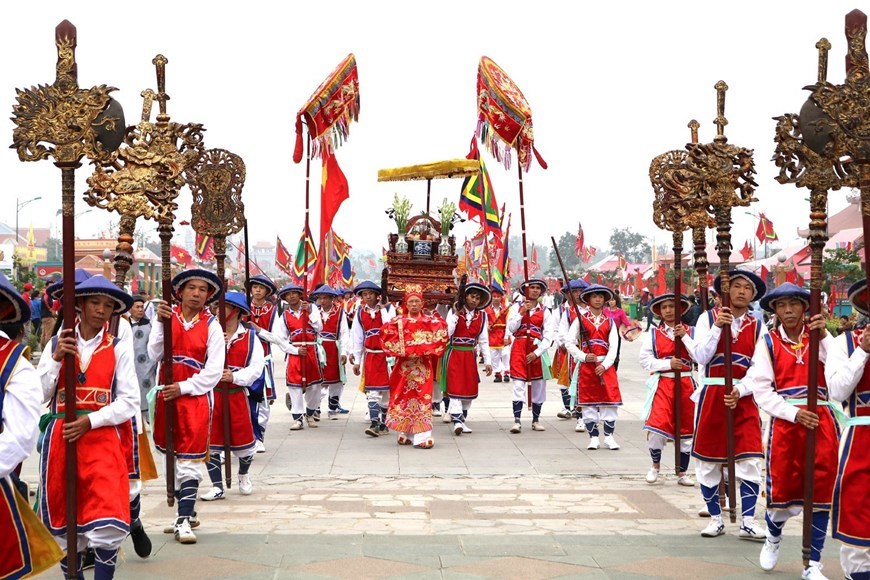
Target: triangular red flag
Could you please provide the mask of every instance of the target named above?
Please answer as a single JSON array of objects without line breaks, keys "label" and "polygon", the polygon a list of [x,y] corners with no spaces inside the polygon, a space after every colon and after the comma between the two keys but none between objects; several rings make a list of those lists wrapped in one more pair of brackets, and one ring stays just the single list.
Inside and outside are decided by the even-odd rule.
[{"label": "triangular red flag", "polygon": [[747,239],[744,246],[740,251],[744,261],[749,261],[751,258],[753,253]]},{"label": "triangular red flag", "polygon": [[333,152],[323,149],[322,156],[321,209],[320,226],[320,239],[322,244],[332,226],[333,220],[340,206],[349,196],[349,187],[348,182],[339,165]]}]

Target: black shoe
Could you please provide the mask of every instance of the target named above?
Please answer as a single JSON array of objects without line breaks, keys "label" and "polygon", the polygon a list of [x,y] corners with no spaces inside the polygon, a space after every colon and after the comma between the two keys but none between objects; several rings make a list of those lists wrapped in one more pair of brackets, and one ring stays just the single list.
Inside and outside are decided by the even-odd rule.
[{"label": "black shoe", "polygon": [[93,548],[87,547],[82,557],[82,570],[93,569],[95,566],[95,552]]},{"label": "black shoe", "polygon": [[365,430],[365,434],[372,437],[379,437],[379,426],[377,422],[373,421],[370,426]]},{"label": "black shoe", "polygon": [[496,373],[494,378],[494,382],[496,383],[500,383],[502,382],[502,378],[500,374]]},{"label": "black shoe", "polygon": [[149,557],[152,551],[152,543],[145,530],[141,520],[137,519],[131,524],[130,535],[133,542],[135,553],[141,558],[145,558]]}]

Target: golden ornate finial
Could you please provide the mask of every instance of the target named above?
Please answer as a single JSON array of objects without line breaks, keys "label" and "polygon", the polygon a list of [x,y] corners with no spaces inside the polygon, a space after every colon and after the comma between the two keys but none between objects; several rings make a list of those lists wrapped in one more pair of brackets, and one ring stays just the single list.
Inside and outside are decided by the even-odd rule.
[{"label": "golden ornate finial", "polygon": [[717,134],[713,141],[720,142],[724,142],[728,140],[724,133],[724,128],[728,123],[727,119],[725,116],[725,94],[729,87],[723,80],[719,80],[714,86],[717,92],[717,116],[714,121],[717,127]]},{"label": "golden ornate finial", "polygon": [[687,126],[691,131],[691,143],[696,144],[699,142],[698,130],[700,126],[699,121],[692,119]]},{"label": "golden ornate finial", "polygon": [[166,83],[165,68],[168,63],[168,59],[163,54],[157,54],[152,60],[152,64],[156,66],[157,84],[157,91],[156,98],[160,105],[160,112],[157,118],[157,122],[164,122],[169,120],[166,110],[166,102],[170,98],[166,93]]},{"label": "golden ornate finial", "polygon": [[821,84],[826,83],[828,62],[828,52],[831,48],[831,43],[824,37],[817,42],[815,46],[818,50],[819,53],[818,58],[818,82]]}]

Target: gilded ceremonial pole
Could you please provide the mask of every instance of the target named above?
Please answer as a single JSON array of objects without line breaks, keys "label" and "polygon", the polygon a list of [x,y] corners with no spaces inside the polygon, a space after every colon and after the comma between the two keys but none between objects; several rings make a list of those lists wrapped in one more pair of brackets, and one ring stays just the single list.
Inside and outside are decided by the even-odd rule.
[{"label": "gilded ceremonial pole", "polygon": [[[242,157],[222,149],[206,149],[196,164],[184,173],[193,195],[191,214],[191,225],[196,233],[213,237],[217,275],[222,284],[222,290],[219,294],[219,317],[222,328],[226,331],[225,278],[226,236],[236,234],[245,227],[244,208],[241,198],[246,172]],[[225,482],[227,489],[231,488],[232,477],[230,411],[229,397],[231,384],[223,380],[220,384],[222,392],[222,420]]]},{"label": "gilded ceremonial pole", "polygon": [[[717,126],[717,134],[711,144],[687,144],[688,155],[686,165],[690,172],[694,173],[700,184],[701,192],[714,215],[717,231],[717,250],[720,264],[721,296],[721,307],[730,307],[730,282],[729,278],[731,245],[731,209],[736,206],[748,206],[754,199],[752,195],[757,185],[752,178],[754,172],[753,150],[729,144],[723,129],[728,122],[725,116],[725,94],[728,88],[724,81],[718,81],[714,87],[717,92],[717,115],[713,123]],[[730,521],[736,522],[736,501],[734,445],[734,413],[732,409],[726,408],[727,465],[730,476],[728,482],[728,496],[730,504]],[[728,394],[733,388],[731,327],[726,325],[722,330],[722,341],[724,349],[724,389]]]},{"label": "gilded ceremonial pole", "polygon": [[[693,221],[689,226],[692,230],[694,266],[698,279],[698,286],[701,310],[705,313],[709,308],[709,294],[707,285],[708,263],[706,247],[706,228],[715,226],[715,222],[707,214],[706,208],[703,209],[704,216],[698,215],[698,219]],[[691,132],[691,144],[699,143],[698,130],[700,126],[697,120],[693,119],[687,125]]]},{"label": "gilded ceremonial pole", "polygon": [[[61,199],[64,261],[63,268],[63,293],[67,298],[63,305],[63,328],[69,330],[75,328],[75,241],[74,226],[75,204],[75,172],[84,156],[98,162],[106,161],[121,142],[125,128],[122,107],[108,95],[116,89],[105,85],[79,89],[75,56],[77,33],[75,26],[65,19],[55,28],[55,42],[57,49],[56,79],[52,85],[41,85],[27,89],[17,89],[16,103],[13,107],[13,145],[21,161],[36,161],[52,157],[57,167],[61,169]],[[67,578],[77,577],[77,478],[76,442],[67,442],[65,450],[66,488],[66,527],[67,549]],[[64,421],[70,423],[76,420],[76,387],[75,356],[69,354],[64,357],[64,393],[59,398],[64,405]]]},{"label": "gilded ceremonial pole", "polygon": [[[856,9],[846,16],[846,33],[848,44],[846,84],[834,85],[827,82],[828,52],[832,46],[824,37],[815,45],[818,50],[818,75],[816,84],[807,88],[813,92],[803,106],[799,115],[789,114],[777,117],[775,162],[780,171],[776,179],[781,183],[790,183],[810,189],[810,225],[809,242],[811,253],[810,299],[810,318],[821,313],[821,287],[825,277],[823,270],[823,250],[827,239],[827,205],[828,191],[848,187],[860,186],[865,241],[870,231],[870,125],[867,116],[870,112],[870,83],[867,78],[868,64],[865,42],[867,17]],[[812,517],[814,501],[814,469],[806,469],[804,473],[803,524],[802,554],[805,567],[809,565],[812,534]],[[807,412],[818,413],[818,363],[821,339],[819,330],[811,330],[808,351]],[[805,466],[815,464],[816,429],[806,431]],[[865,270],[870,280],[870,268],[866,264],[868,248],[865,243]]]}]

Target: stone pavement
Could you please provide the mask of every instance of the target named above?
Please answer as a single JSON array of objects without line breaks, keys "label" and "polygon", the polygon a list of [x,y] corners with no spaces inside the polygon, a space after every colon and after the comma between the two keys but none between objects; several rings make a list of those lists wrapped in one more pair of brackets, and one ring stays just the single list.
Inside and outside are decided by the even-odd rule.
[{"label": "stone pavement", "polygon": [[[436,417],[434,449],[424,450],[397,446],[393,435],[372,439],[362,433],[368,423],[364,396],[356,391],[357,378],[351,377],[341,403],[352,411],[335,421],[323,419],[317,429],[289,432],[290,417],[281,399],[275,404],[263,454],[257,454],[251,470],[255,490],[252,496],[239,496],[235,483],[223,501],[196,503],[200,521],[196,546],[181,546],[161,530],[175,514],[166,504],[162,480],[147,483],[142,500],[143,520],[155,546],[148,560],[137,558],[128,539],[117,578],[541,578],[722,578],[800,577],[800,518],[788,522],[780,562],[775,573],[765,574],[756,564],[761,544],[738,540],[735,525],[727,524],[728,535],[706,540],[699,533],[708,520],[696,517],[701,503],[699,488],[678,487],[673,472],[673,448],[665,449],[661,479],[653,486],[643,480],[650,463],[639,418],[645,392],[645,377],[636,360],[640,342],[623,344],[620,378],[624,400],[616,433],[622,449],[587,451],[588,435],[574,433],[574,422],[554,417],[561,405],[557,386],[551,381],[543,418],[546,432],[531,432],[529,415],[524,410],[524,431],[516,436],[507,432],[513,422],[509,386],[484,378],[479,399],[472,406],[468,422],[475,432],[457,437]],[[829,538],[824,557],[825,571],[831,578],[842,577],[838,560],[839,544]],[[30,459],[24,473],[34,482],[37,461]]]}]

